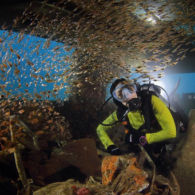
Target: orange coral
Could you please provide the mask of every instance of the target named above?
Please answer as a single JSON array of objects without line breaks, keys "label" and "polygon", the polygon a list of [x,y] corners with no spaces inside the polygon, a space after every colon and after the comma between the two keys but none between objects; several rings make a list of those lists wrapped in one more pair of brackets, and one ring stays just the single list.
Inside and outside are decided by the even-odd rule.
[{"label": "orange coral", "polygon": [[118,168],[119,160],[119,156],[108,156],[104,158],[102,164],[101,168],[102,176],[102,183],[103,185],[107,185],[111,183],[113,180],[115,173]]},{"label": "orange coral", "polygon": [[142,175],[137,175],[135,176],[134,177],[134,181],[135,181],[137,185],[141,185],[145,183],[146,176]]},{"label": "orange coral", "polygon": [[147,175],[144,171],[136,167],[136,162],[137,162],[135,157],[127,156],[108,156],[103,159],[102,164],[102,169],[101,167],[102,173],[102,184],[107,185],[111,184],[113,189],[117,192],[121,193],[134,192],[145,189],[148,185],[148,182],[146,181]]}]

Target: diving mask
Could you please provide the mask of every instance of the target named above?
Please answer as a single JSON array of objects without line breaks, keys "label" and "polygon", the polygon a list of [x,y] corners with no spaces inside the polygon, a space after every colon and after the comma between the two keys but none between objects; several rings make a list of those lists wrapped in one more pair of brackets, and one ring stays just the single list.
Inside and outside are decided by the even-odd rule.
[{"label": "diving mask", "polygon": [[134,95],[136,91],[136,86],[134,85],[123,84],[119,84],[115,89],[112,94],[113,94],[113,97],[118,101],[122,103],[124,102],[128,102],[130,99],[134,98]]}]

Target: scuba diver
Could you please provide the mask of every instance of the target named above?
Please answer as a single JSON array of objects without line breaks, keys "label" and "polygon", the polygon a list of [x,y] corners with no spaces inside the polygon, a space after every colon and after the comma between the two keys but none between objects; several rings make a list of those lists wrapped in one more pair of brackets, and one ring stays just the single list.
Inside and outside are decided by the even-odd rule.
[{"label": "scuba diver", "polygon": [[[117,107],[117,110],[115,111],[102,122],[98,126],[96,130],[98,136],[106,151],[112,155],[119,155],[122,153],[120,149],[110,138],[107,133],[107,131],[116,125],[119,122],[123,124],[125,128],[125,142],[128,143],[131,152],[139,143],[144,147],[156,164],[162,161],[161,157],[163,157],[168,147],[166,146],[170,146],[170,141],[176,139],[177,131],[177,125],[171,111],[166,104],[159,96],[160,90],[159,86],[152,84],[139,85],[121,78],[114,81],[111,86],[110,91],[111,96],[113,100]],[[157,159],[155,154],[159,154]]]}]

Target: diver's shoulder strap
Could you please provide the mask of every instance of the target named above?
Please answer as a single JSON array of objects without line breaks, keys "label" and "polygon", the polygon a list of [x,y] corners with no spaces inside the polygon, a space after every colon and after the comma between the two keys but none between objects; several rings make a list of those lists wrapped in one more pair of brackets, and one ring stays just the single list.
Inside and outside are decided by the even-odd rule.
[{"label": "diver's shoulder strap", "polygon": [[[142,131],[144,129],[151,130],[151,126],[152,127],[155,125],[158,130],[160,128],[157,119],[156,119],[153,111],[151,99],[152,99],[152,94],[142,94],[141,98],[142,104],[141,111],[144,117],[145,123],[138,129],[138,131]],[[128,115],[126,115],[124,119],[123,117],[123,120],[121,120],[122,124],[126,127],[125,128],[132,132],[137,130],[135,130],[132,126],[129,121]],[[125,113],[123,112],[118,112],[118,117],[122,118],[122,113]],[[122,121],[126,121],[125,123],[123,122]]]}]

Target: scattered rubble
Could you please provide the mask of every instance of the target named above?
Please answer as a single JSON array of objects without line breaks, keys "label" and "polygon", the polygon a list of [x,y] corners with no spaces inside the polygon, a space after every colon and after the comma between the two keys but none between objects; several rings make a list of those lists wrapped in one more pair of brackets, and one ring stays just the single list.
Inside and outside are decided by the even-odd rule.
[{"label": "scattered rubble", "polygon": [[101,171],[102,175],[101,180],[96,180],[97,177],[90,177],[85,183],[81,183],[77,181],[70,179],[64,182],[59,182],[50,184],[34,192],[33,195],[45,195],[43,194],[52,195],[56,194],[65,195],[98,195],[102,194],[109,195],[142,195],[140,194],[149,195],[167,194],[175,195],[179,195],[177,181],[171,181],[176,179],[172,172],[170,179],[162,175],[156,175],[154,183],[154,187],[152,191],[150,190],[151,180],[152,179],[150,171],[146,170],[140,168],[137,159],[131,154],[127,155],[117,156],[111,156],[109,155],[103,158],[101,167]]}]

